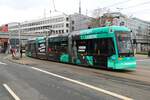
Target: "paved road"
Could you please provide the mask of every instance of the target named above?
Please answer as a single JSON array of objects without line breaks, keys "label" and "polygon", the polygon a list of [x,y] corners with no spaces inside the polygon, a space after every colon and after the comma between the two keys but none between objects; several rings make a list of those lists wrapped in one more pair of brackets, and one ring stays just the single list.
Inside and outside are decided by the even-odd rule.
[{"label": "paved road", "polygon": [[85,70],[78,69],[73,69],[72,71],[72,65],[68,65],[57,63],[52,62],[48,65],[43,63],[42,66],[35,65],[34,67],[32,66],[22,65],[13,63],[5,60],[1,57],[0,60],[0,78],[1,82],[0,85],[3,89],[2,88],[2,92],[7,99],[5,100],[11,100],[12,98],[10,95],[3,86],[3,84],[7,84],[21,100],[120,100],[121,97],[128,98],[139,100],[149,100],[150,96],[150,89],[149,85],[144,85],[136,83],[133,81],[126,80],[115,78],[111,76],[107,76],[103,74],[93,74],[93,73]]}]

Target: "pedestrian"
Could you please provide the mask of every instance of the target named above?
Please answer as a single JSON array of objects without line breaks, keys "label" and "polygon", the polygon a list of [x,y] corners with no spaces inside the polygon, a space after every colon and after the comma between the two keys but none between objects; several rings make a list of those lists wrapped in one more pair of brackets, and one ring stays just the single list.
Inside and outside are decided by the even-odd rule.
[{"label": "pedestrian", "polygon": [[23,51],[21,47],[20,52],[20,57],[22,58]]},{"label": "pedestrian", "polygon": [[10,50],[12,57],[13,58],[14,58],[13,49],[12,47]]}]

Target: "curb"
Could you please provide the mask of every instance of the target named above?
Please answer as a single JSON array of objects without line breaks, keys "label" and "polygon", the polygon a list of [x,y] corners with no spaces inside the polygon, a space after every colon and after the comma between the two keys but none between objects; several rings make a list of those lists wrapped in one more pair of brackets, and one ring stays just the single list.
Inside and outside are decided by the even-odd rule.
[{"label": "curb", "polygon": [[11,58],[7,58],[8,61],[19,64],[24,65],[33,65],[31,64],[26,64],[22,62],[18,62],[12,59],[13,58],[9,59]]}]

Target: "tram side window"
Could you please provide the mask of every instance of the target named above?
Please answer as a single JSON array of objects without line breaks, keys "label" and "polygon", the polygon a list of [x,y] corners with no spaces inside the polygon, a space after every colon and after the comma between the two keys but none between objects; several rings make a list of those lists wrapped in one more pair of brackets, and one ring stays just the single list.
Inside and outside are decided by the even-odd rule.
[{"label": "tram side window", "polygon": [[81,54],[88,55],[92,55],[94,50],[94,48],[93,44],[94,40],[90,39],[88,40],[81,40],[77,41],[77,52]]},{"label": "tram side window", "polygon": [[67,51],[67,41],[63,41],[59,42],[50,42],[49,45],[50,43],[48,50],[49,52],[58,53],[66,53]]},{"label": "tram side window", "polygon": [[100,38],[102,39],[98,39],[94,41],[94,54],[101,55],[110,56],[114,54],[115,53],[114,44],[112,38]]},{"label": "tram side window", "polygon": [[30,45],[30,49],[33,53],[35,50],[35,45],[36,44],[32,43]]},{"label": "tram side window", "polygon": [[[59,52],[59,42],[51,42],[51,52],[55,53]],[[50,47],[49,48],[50,50]]]},{"label": "tram side window", "polygon": [[31,51],[31,43],[28,43],[27,46],[26,50],[27,48],[27,51]]},{"label": "tram side window", "polygon": [[55,42],[55,47],[54,45],[55,49],[55,52],[58,53],[60,52],[60,42]]},{"label": "tram side window", "polygon": [[87,40],[87,54],[89,55],[93,55],[94,51],[94,41],[96,40],[92,39],[88,39],[90,40]]},{"label": "tram side window", "polygon": [[111,55],[115,54],[115,50],[114,43],[112,38],[109,38],[108,41],[108,56],[113,56]]},{"label": "tram side window", "polygon": [[51,42],[49,38],[48,43],[48,52],[51,53],[54,46],[54,42]]},{"label": "tram side window", "polygon": [[60,42],[60,46],[59,44],[60,47],[59,48],[61,53],[67,53],[67,48],[68,46],[67,41],[64,41]]},{"label": "tram side window", "polygon": [[115,54],[115,50],[113,40],[112,38],[103,38],[99,39],[96,39],[82,40],[77,41],[77,52],[81,54],[88,55],[101,55],[110,56],[114,54]]}]

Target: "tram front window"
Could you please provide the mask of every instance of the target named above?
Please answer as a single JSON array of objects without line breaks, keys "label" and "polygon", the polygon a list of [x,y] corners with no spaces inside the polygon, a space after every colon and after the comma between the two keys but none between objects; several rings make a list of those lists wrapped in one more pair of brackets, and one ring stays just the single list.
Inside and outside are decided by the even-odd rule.
[{"label": "tram front window", "polygon": [[119,56],[133,56],[133,49],[131,41],[130,34],[129,32],[116,32],[117,40],[118,48]]}]

